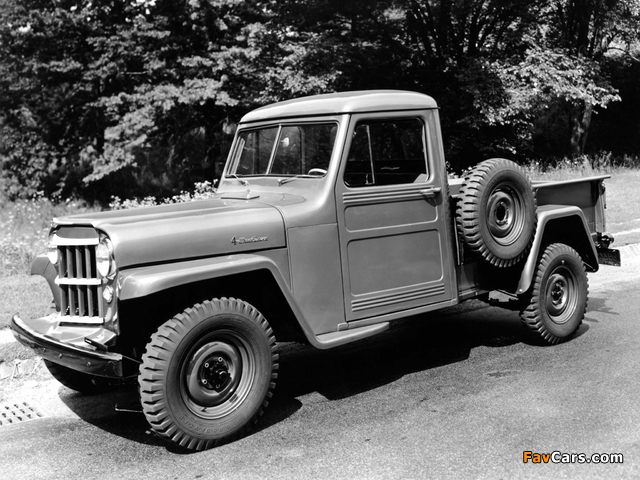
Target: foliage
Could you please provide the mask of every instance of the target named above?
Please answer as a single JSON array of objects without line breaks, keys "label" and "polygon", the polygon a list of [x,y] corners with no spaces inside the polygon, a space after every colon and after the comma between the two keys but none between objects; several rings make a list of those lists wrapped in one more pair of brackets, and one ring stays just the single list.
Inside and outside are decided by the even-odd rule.
[{"label": "foliage", "polygon": [[113,210],[118,210],[143,207],[167,204],[182,203],[199,200],[205,200],[214,197],[216,190],[214,184],[210,182],[207,181],[203,182],[196,182],[194,186],[194,193],[183,191],[179,194],[168,198],[158,199],[154,196],[148,196],[141,199],[127,199],[123,200],[117,196],[113,196],[109,204],[109,208]]},{"label": "foliage", "polygon": [[[439,101],[448,162],[458,170],[489,156],[506,156],[522,160],[531,156],[578,155],[607,143],[603,133],[627,128],[628,141],[614,144],[618,154],[638,152],[638,144],[625,122],[603,110],[628,101],[625,111],[636,112],[640,102],[632,82],[639,63],[640,0],[350,0],[185,0],[136,0],[124,2],[111,0],[5,0],[0,3],[0,152],[2,188],[10,198],[27,198],[41,191],[49,198],[77,197],[107,203],[111,197],[171,197],[199,182],[218,178],[238,120],[249,110],[262,104],[317,93],[353,89],[396,88],[427,92]],[[589,132],[597,142],[588,143]]]}]

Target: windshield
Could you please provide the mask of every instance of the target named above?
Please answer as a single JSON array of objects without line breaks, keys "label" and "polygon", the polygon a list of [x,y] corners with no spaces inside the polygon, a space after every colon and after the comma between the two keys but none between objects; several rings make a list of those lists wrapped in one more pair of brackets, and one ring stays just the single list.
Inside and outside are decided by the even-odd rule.
[{"label": "windshield", "polygon": [[243,131],[239,133],[235,151],[227,174],[234,175],[274,175],[281,176],[317,174],[324,174],[328,168],[336,136],[337,124],[333,123],[324,123],[320,124],[281,125]]}]

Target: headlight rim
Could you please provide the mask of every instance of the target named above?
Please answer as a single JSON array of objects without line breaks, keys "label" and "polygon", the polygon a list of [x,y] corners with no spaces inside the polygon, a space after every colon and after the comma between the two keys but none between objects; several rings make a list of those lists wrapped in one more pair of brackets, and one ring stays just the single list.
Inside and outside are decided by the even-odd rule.
[{"label": "headlight rim", "polygon": [[[108,236],[101,236],[100,240],[96,249],[96,267],[99,274],[105,278],[113,278],[117,270],[114,253],[113,245]],[[101,255],[101,247],[107,249],[106,255]],[[104,267],[105,263],[107,264],[106,269]]]},{"label": "headlight rim", "polygon": [[48,259],[52,265],[57,266],[60,258],[58,250],[58,246],[54,243],[53,239],[55,234],[51,233],[49,236],[47,247],[46,256],[47,254]]}]

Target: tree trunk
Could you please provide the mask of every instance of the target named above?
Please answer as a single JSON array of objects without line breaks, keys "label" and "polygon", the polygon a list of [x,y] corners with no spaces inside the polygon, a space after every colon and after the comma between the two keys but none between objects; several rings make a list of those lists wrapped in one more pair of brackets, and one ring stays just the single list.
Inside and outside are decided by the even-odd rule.
[{"label": "tree trunk", "polygon": [[571,126],[571,136],[570,140],[571,154],[575,156],[584,154],[584,152],[587,139],[593,111],[593,105],[587,102],[583,102],[582,105],[572,107],[570,116]]}]

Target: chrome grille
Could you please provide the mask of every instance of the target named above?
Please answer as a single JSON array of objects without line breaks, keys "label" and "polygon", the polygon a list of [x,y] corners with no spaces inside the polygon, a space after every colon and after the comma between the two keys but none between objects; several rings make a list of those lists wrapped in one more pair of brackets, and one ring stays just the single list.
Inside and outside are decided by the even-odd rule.
[{"label": "chrome grille", "polygon": [[53,243],[57,246],[58,254],[58,276],[56,281],[61,291],[61,308],[62,322],[69,323],[92,324],[102,324],[104,317],[104,309],[102,299],[102,279],[96,268],[96,249],[98,242],[97,233],[93,238],[70,238],[54,235]]}]

